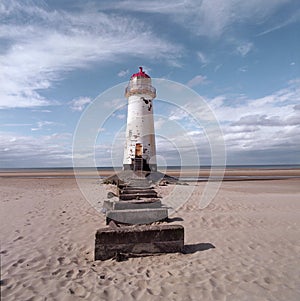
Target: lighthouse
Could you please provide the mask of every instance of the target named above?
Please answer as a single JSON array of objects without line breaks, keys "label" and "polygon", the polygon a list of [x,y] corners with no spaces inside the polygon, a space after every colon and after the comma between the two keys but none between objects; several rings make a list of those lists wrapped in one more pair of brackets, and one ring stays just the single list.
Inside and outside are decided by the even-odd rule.
[{"label": "lighthouse", "polygon": [[128,100],[128,111],[127,118],[126,139],[124,151],[123,168],[125,170],[142,171],[157,171],[155,137],[153,111],[153,101],[156,96],[156,89],[152,86],[151,77],[144,72],[142,67],[139,67],[139,72],[132,75],[125,91],[125,95]]}]

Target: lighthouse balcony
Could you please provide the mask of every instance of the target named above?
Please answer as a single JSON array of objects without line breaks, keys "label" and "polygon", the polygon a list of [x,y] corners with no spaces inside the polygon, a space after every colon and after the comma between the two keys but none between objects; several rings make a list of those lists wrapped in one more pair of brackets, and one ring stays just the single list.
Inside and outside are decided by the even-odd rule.
[{"label": "lighthouse balcony", "polygon": [[125,94],[126,98],[127,98],[132,95],[142,94],[146,94],[153,98],[157,97],[156,96],[156,90],[153,86],[149,85],[128,85],[128,86],[125,91]]}]

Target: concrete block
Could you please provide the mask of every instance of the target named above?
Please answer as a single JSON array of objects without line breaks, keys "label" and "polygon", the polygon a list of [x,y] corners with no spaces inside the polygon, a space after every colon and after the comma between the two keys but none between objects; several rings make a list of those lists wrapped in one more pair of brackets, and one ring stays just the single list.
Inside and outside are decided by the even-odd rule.
[{"label": "concrete block", "polygon": [[109,210],[113,210],[113,207],[114,201],[109,200],[105,200],[103,204],[103,209],[105,209],[105,211]]},{"label": "concrete block", "polygon": [[148,224],[152,223],[156,221],[161,221],[165,220],[168,216],[168,208],[167,208],[161,207],[163,208],[155,208],[135,209],[113,210],[107,210],[106,214],[107,222],[107,223],[111,220],[113,220],[120,223],[131,224]]},{"label": "concrete block", "polygon": [[144,200],[124,201],[110,201],[108,200],[104,201],[103,207],[107,210],[115,210],[134,209],[139,209],[154,208],[158,208],[162,207],[162,204],[160,200],[156,199],[154,200]]},{"label": "concrete block", "polygon": [[154,190],[154,192],[145,192],[137,193],[129,194],[131,193],[125,194],[121,194],[119,197],[120,200],[131,200],[143,198],[157,198],[157,194]]},{"label": "concrete block", "polygon": [[184,244],[184,228],[180,225],[141,225],[139,226],[128,226],[117,228],[106,228],[100,229],[96,232],[95,247],[95,260],[104,260],[115,257],[118,254],[144,254],[167,253],[182,252]]},{"label": "concrete block", "polygon": [[154,189],[150,188],[149,189],[133,188],[128,188],[124,189],[120,189],[120,194],[127,194],[144,193],[156,193]]}]

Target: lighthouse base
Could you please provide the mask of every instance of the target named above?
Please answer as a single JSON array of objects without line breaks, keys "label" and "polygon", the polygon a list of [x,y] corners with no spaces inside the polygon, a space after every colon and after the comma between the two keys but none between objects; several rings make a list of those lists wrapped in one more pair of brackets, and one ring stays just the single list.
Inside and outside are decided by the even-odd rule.
[{"label": "lighthouse base", "polygon": [[125,169],[124,167],[124,170],[114,174],[104,179],[102,183],[105,184],[111,184],[118,185],[121,183],[125,183],[129,181],[133,178],[141,178],[149,182],[149,183],[158,184],[162,181],[165,182],[172,184],[175,184],[179,182],[178,178],[174,177],[158,171],[144,171],[136,172],[131,169],[132,168]]},{"label": "lighthouse base", "polygon": [[136,157],[131,164],[123,164],[123,170],[141,171],[147,171],[156,172],[157,170],[157,164],[148,164],[145,159],[139,160],[138,161]]}]

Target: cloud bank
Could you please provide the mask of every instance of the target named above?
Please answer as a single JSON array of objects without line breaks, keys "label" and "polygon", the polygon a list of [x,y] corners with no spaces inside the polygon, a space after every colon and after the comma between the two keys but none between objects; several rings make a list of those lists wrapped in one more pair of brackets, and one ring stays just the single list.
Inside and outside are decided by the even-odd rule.
[{"label": "cloud bank", "polygon": [[106,4],[101,4],[102,8],[126,11],[130,11],[146,13],[153,13],[166,15],[174,22],[179,24],[197,35],[207,36],[211,38],[219,38],[226,30],[232,30],[234,25],[239,25],[249,21],[257,23],[261,23],[265,20],[283,5],[291,1],[288,0],[276,0],[268,1],[252,0],[248,1],[240,0],[204,0],[200,1],[196,0],[185,0],[187,1],[176,0],[171,2],[166,0],[141,1],[135,0],[129,0],[116,3],[107,2]]},{"label": "cloud bank", "polygon": [[80,68],[88,68],[95,62],[101,62],[118,61],[119,57],[130,56],[146,57],[151,59],[175,60],[181,52],[180,47],[158,37],[143,23],[133,18],[94,11],[68,12],[61,10],[51,10],[44,5],[32,5],[32,1],[19,1],[11,0],[1,4],[0,40],[4,46],[0,53],[0,64],[1,68],[0,75],[1,88],[0,93],[0,108],[30,107],[50,105],[55,100],[47,99],[42,92],[51,89],[55,83],[63,78],[67,72]]}]

